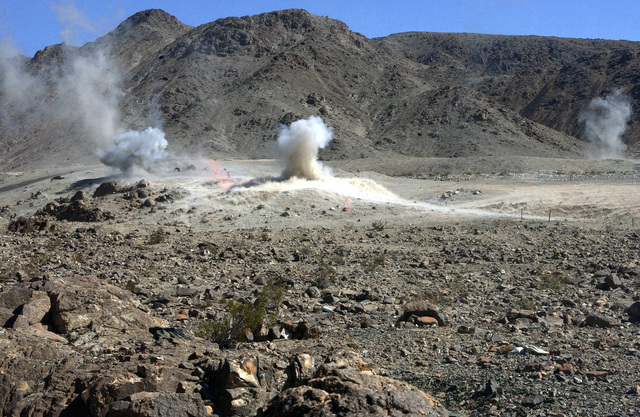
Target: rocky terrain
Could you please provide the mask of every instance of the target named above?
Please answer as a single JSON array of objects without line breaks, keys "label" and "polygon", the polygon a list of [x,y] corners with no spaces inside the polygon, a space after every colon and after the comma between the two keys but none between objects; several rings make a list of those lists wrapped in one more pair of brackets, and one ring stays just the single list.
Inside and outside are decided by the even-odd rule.
[{"label": "rocky terrain", "polygon": [[[349,180],[368,192],[326,190],[321,182],[298,180],[241,188],[216,180],[178,172],[153,181],[86,176],[101,170],[86,168],[30,182],[26,176],[3,188],[0,311],[3,323],[0,402],[5,415],[93,415],[97,416],[230,415],[510,415],[634,415],[638,413],[640,331],[637,196],[635,174],[574,174],[570,177],[520,179],[515,175],[468,178],[415,179],[369,174],[376,182],[338,170],[336,181]],[[250,312],[264,308],[263,325],[232,340],[232,320],[254,320]],[[227,162],[230,173],[252,168],[266,174],[274,167]],[[377,182],[398,193],[396,197],[372,186]],[[229,181],[237,185],[246,180],[233,176]]]},{"label": "rocky terrain", "polygon": [[[578,113],[594,98],[622,88],[636,110],[636,43],[523,37],[412,33],[371,40],[352,32],[341,22],[295,10],[219,20],[192,29],[158,9],[134,14],[105,37],[79,48],[51,45],[32,57],[2,61],[0,185],[0,411],[7,416],[398,416],[630,416],[640,414],[640,205],[638,161],[631,159],[585,160],[590,148],[582,136]],[[318,154],[330,171],[312,179],[285,177],[286,168],[273,160],[279,128],[316,114],[333,128],[333,140]],[[165,133],[169,153],[123,171],[99,164],[95,149],[107,149],[122,130],[135,129],[129,140],[152,125],[149,137],[162,146]],[[637,116],[632,112],[623,138],[631,158],[637,150]],[[7,88],[7,80],[22,82],[20,91]]]}]

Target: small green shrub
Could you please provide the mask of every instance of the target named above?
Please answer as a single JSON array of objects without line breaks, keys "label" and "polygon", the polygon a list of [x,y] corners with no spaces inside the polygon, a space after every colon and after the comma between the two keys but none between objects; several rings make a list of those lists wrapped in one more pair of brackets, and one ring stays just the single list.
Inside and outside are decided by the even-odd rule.
[{"label": "small green shrub", "polygon": [[372,224],[373,231],[374,230],[379,231],[383,231],[386,225],[386,223],[382,221],[374,221]]},{"label": "small green shrub", "polygon": [[233,300],[224,300],[223,303],[226,307],[227,311],[223,318],[216,320],[207,320],[197,323],[194,334],[198,337],[213,341],[223,348],[233,347],[240,342],[246,341],[246,333],[253,333],[265,325],[273,324],[277,320],[278,309],[282,302],[284,289],[276,284],[270,278],[260,291],[254,303],[244,303]]}]

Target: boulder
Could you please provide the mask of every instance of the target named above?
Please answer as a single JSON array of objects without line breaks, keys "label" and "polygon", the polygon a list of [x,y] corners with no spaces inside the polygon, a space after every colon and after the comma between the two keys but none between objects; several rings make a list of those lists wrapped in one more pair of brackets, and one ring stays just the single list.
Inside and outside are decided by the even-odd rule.
[{"label": "boulder", "polygon": [[381,416],[400,415],[408,417],[415,416],[436,416],[445,417],[450,414],[432,397],[407,383],[361,371],[356,368],[329,363],[321,366],[316,373],[315,377],[306,384],[288,389],[274,397],[264,409],[263,417],[276,416],[283,417],[306,416],[347,416],[364,415]]},{"label": "boulder", "polygon": [[635,301],[632,305],[625,309],[625,313],[629,316],[629,320],[632,322],[640,322],[640,301]]},{"label": "boulder", "polygon": [[45,317],[50,310],[51,304],[49,296],[45,293],[37,291],[33,291],[29,300],[18,309],[18,314],[12,326],[13,328],[29,326],[38,323],[42,322]]},{"label": "boulder", "polygon": [[159,323],[146,313],[139,309],[140,303],[129,292],[104,282],[95,277],[89,276],[75,276],[47,282],[45,287],[51,299],[51,322],[58,333],[65,334],[75,329],[88,328],[96,332],[107,331],[124,332],[133,330],[146,331],[151,327],[159,325]]},{"label": "boulder", "polygon": [[404,322],[409,321],[410,318],[415,317],[432,317],[436,319],[439,326],[443,326],[447,325],[447,321],[444,315],[440,311],[437,306],[425,301],[414,301],[416,302],[411,302],[406,305],[403,314],[398,320]]},{"label": "boulder", "polygon": [[92,197],[100,197],[112,194],[122,193],[130,190],[130,187],[120,181],[116,180],[112,180],[101,183],[95,191]]}]

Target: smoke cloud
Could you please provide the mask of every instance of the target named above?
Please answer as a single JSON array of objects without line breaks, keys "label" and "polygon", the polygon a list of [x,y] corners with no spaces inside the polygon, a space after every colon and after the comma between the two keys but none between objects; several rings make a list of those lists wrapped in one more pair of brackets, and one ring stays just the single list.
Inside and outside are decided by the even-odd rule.
[{"label": "smoke cloud", "polygon": [[623,94],[622,90],[618,89],[614,93],[603,98],[599,97],[591,101],[587,108],[582,111],[579,116],[579,122],[584,124],[584,134],[586,138],[596,146],[598,154],[595,156],[603,159],[614,158],[621,158],[626,146],[621,139],[627,127],[627,123],[632,115],[632,111],[629,96]]},{"label": "smoke cloud", "polygon": [[97,149],[96,154],[104,164],[119,169],[124,172],[129,172],[136,168],[140,168],[150,172],[156,163],[166,158],[168,155],[165,151],[167,147],[168,143],[162,130],[157,128],[150,127],[141,132],[133,130],[117,135],[114,140],[114,145],[107,150]]},{"label": "smoke cloud", "polygon": [[72,109],[76,115],[80,116],[88,136],[99,145],[103,145],[112,141],[118,129],[118,101],[121,94],[120,82],[121,78],[119,70],[113,63],[106,50],[100,50],[88,55],[76,55],[70,54],[70,60],[63,76],[56,81],[60,101],[67,104],[67,109]]},{"label": "smoke cloud", "polygon": [[83,33],[95,34],[97,30],[96,24],[89,19],[86,15],[76,7],[73,1],[66,1],[52,4],[51,8],[55,13],[58,21],[62,26],[60,33],[61,37],[66,44],[75,45],[81,42]]},{"label": "smoke cloud", "polygon": [[331,176],[330,170],[322,165],[317,159],[319,150],[325,148],[332,138],[332,128],[326,126],[320,117],[311,116],[307,119],[295,121],[289,126],[281,125],[279,135],[277,139],[278,145],[278,156],[284,167],[281,179],[287,179],[295,177],[313,180],[318,180]]},{"label": "smoke cloud", "polygon": [[18,111],[24,112],[43,100],[45,89],[44,83],[36,77],[30,74],[27,68],[25,59],[17,53],[17,49],[7,40],[0,45],[0,69],[1,77],[0,91],[6,104],[14,108]]},{"label": "smoke cloud", "polygon": [[[82,33],[95,32],[97,25],[90,21],[87,16],[75,8],[73,1],[64,0],[53,7],[63,28],[62,36],[66,44],[48,47],[32,60],[19,55],[12,58],[0,58],[0,131],[19,135],[37,125],[36,132],[43,132],[40,143],[54,142],[57,136],[64,140],[70,137],[83,139],[69,151],[69,157],[96,154],[104,164],[128,172],[137,167],[149,171],[154,163],[166,157],[167,142],[161,128],[162,118],[158,111],[152,107],[149,126],[157,126],[143,131],[125,131],[127,126],[123,126],[119,110],[119,102],[123,94],[121,73],[104,41],[78,47],[70,46],[78,41]],[[0,56],[15,56],[16,48],[9,42],[3,42],[0,46]]]}]

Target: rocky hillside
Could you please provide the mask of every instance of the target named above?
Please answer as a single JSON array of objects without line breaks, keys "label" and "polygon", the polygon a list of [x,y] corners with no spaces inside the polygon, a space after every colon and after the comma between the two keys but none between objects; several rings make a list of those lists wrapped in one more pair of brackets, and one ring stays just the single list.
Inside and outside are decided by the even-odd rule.
[{"label": "rocky hillside", "polygon": [[[492,102],[506,107],[533,121],[575,137],[581,137],[581,126],[577,122],[579,113],[593,98],[612,93],[615,89],[621,89],[631,96],[634,114],[638,112],[640,95],[640,60],[640,44],[636,42],[527,36],[510,36],[442,33],[414,33],[397,34],[375,40],[378,44],[400,53],[404,56],[427,66],[434,72],[442,73],[452,84],[466,85],[490,98]],[[640,125],[636,115],[628,124],[625,140],[626,144],[635,144],[640,136]]]},{"label": "rocky hillside", "polygon": [[[14,170],[38,163],[66,164],[93,155],[96,148],[108,146],[115,132],[163,124],[172,153],[191,152],[214,158],[226,156],[255,158],[272,157],[279,124],[319,114],[334,130],[334,140],[321,156],[326,159],[376,158],[386,154],[445,157],[492,156],[582,157],[587,152],[577,115],[594,98],[621,88],[631,95],[633,109],[638,107],[637,69],[640,47],[637,43],[546,38],[457,34],[407,33],[372,40],[349,30],[343,22],[293,9],[252,16],[222,19],[193,28],[160,10],[148,10],[133,15],[106,36],[78,48],[56,45],[45,48],[30,59],[5,61],[1,67],[3,81],[0,143],[5,151],[0,156],[0,164]],[[634,145],[639,127],[634,116],[623,140]]]}]

